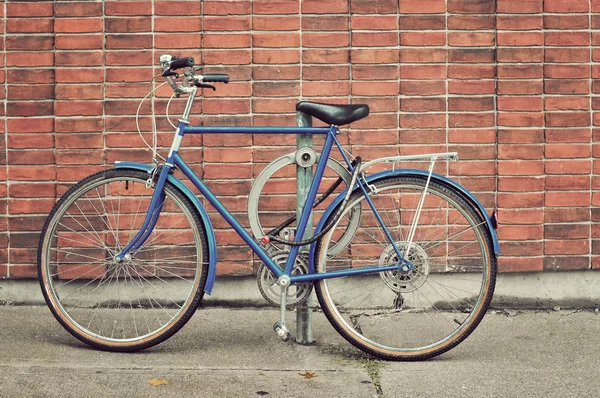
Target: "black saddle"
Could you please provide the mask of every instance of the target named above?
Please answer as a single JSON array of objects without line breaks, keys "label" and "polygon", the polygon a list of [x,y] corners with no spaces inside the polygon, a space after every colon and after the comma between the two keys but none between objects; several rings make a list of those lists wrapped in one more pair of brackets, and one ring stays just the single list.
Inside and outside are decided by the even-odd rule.
[{"label": "black saddle", "polygon": [[307,101],[302,101],[297,103],[296,110],[303,112],[316,118],[328,124],[338,126],[350,123],[368,116],[369,112],[369,107],[365,104],[361,104],[339,105],[319,103]]}]

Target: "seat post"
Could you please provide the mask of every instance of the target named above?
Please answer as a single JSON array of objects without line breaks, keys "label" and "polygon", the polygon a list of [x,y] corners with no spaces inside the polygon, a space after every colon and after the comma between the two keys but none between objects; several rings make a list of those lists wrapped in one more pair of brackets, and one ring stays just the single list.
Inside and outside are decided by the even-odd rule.
[{"label": "seat post", "polygon": [[[298,308],[296,314],[296,342],[300,344],[310,344],[314,342],[312,335],[312,311],[310,307],[312,304],[312,296],[311,294],[305,302],[306,308]],[[297,210],[296,219],[300,220],[303,207],[312,182],[312,166],[304,167],[297,165]],[[313,139],[311,134],[298,134],[296,139],[297,143],[297,150],[308,147],[312,148]],[[312,117],[301,111],[297,111],[296,116],[297,127],[312,127]],[[312,234],[312,215],[310,216],[303,239],[309,238]],[[301,248],[306,254],[309,246]]]}]

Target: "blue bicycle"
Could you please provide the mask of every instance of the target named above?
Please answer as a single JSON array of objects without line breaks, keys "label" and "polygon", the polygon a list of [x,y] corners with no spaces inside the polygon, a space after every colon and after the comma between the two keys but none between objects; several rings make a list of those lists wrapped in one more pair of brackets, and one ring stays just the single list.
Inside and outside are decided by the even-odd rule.
[{"label": "blue bicycle", "polygon": [[[349,342],[369,354],[388,360],[417,360],[436,356],[458,345],[477,327],[487,310],[494,291],[498,250],[495,215],[489,216],[478,200],[458,183],[432,172],[437,159],[456,159],[456,152],[386,158],[364,163],[344,150],[337,138],[339,127],[368,116],[368,105],[332,105],[304,101],[297,104],[297,109],[326,123],[329,127],[194,127],[187,121],[198,89],[215,89],[211,83],[228,83],[228,74],[202,74],[192,59],[164,55],[160,57],[162,74],[177,96],[188,95],[186,105],[176,127],[168,156],[160,161],[153,141],[154,163],[149,165],[130,162],[117,162],[114,168],[91,175],[70,188],[58,201],[48,217],[41,234],[38,252],[39,279],[46,302],[61,325],[78,339],[99,349],[128,352],[149,348],[171,337],[192,317],[203,295],[213,290],[217,259],[215,233],[203,204],[177,174],[182,174],[192,183],[262,261],[258,284],[280,306],[280,318],[273,328],[286,341],[290,335],[284,321],[288,307],[303,304],[314,288],[320,307],[334,328]],[[309,134],[323,137],[324,143],[319,154],[308,148],[296,152],[292,163],[315,173],[300,216],[281,221],[252,237],[180,156],[179,150],[185,134],[219,134]],[[429,170],[397,168],[395,164],[416,159],[429,161]],[[344,167],[332,174],[340,164],[329,156],[334,147],[338,149]],[[307,227],[312,214],[316,218],[314,231]]]}]

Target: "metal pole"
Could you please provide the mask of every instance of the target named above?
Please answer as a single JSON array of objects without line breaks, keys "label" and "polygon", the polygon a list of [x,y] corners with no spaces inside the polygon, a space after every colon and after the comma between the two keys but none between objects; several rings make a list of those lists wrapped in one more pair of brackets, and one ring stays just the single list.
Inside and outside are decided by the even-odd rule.
[{"label": "metal pole", "polygon": [[[312,304],[312,295],[308,297],[305,304],[305,308],[299,307],[296,313],[296,342],[300,344],[310,344],[314,342],[312,335],[312,311],[310,307]],[[297,220],[299,220],[312,180],[312,166],[304,168],[298,165],[297,168]],[[308,134],[297,134],[297,150],[306,147],[312,148],[312,135]],[[312,118],[303,112],[297,111],[296,118],[297,126],[304,127],[312,127]],[[312,234],[312,216],[311,214],[305,233],[304,239],[309,238]],[[303,251],[308,251],[308,246],[301,249]]]}]

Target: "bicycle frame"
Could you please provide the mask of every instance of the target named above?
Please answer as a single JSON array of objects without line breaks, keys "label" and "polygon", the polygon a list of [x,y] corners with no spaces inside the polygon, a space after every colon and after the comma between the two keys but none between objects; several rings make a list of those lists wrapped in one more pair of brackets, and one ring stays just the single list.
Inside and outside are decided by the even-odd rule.
[{"label": "bicycle frame", "polygon": [[[379,215],[368,194],[369,188],[358,178],[357,183],[400,260],[397,264],[382,267],[376,265],[359,268],[301,275],[291,275],[300,247],[292,246],[283,271],[272,261],[269,255],[243,227],[185,162],[179,154],[179,150],[184,134],[206,134],[210,133],[223,134],[298,134],[325,135],[326,137],[312,182],[305,203],[313,203],[315,199],[333,145],[337,146],[351,173],[354,169],[336,137],[340,130],[336,126],[324,127],[194,127],[189,125],[188,117],[195,94],[195,88],[189,98],[183,116],[180,120],[167,158],[160,172],[146,217],[140,231],[115,258],[121,261],[129,252],[138,249],[150,235],[160,214],[164,197],[164,185],[173,168],[177,167],[193,184],[274,274],[278,278],[285,275],[290,278],[290,283],[302,282],[360,274],[394,271],[404,268],[410,271],[414,266],[404,258]],[[304,205],[293,240],[300,241],[304,235],[313,206]]]}]

